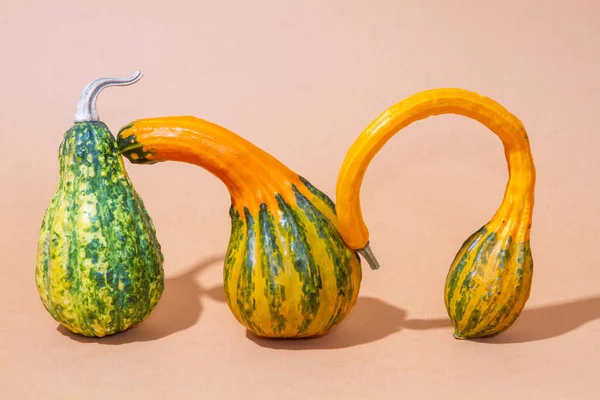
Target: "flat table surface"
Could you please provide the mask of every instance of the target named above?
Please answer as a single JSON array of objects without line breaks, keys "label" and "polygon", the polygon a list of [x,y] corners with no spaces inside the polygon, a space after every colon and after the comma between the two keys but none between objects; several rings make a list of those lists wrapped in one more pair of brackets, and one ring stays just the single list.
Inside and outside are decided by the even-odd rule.
[{"label": "flat table surface", "polygon": [[[296,3],[268,1],[194,2],[34,2],[4,0],[0,17],[0,278],[0,399],[442,399],[600,399],[600,201],[600,122],[600,4],[596,1],[405,1]],[[90,80],[105,76],[128,76],[139,68],[145,77],[131,87],[106,89],[98,99],[98,112],[113,133],[136,118],[169,115],[194,115],[230,129],[270,153],[334,199],[336,180],[345,153],[362,130],[388,107],[416,92],[437,87],[461,87],[492,97],[520,118],[527,129],[537,170],[531,243],[535,270],[531,296],[522,315],[508,331],[490,340],[456,341],[442,299],[447,269],[463,241],[491,218],[502,198],[508,175],[501,141],[482,125],[459,116],[438,116],[413,124],[391,139],[371,164],[362,187],[362,208],[381,269],[373,272],[364,265],[361,292],[356,306],[339,327],[318,339],[275,341],[253,338],[234,318],[224,301],[222,267],[230,232],[229,195],[223,183],[200,167],[172,162],[143,166],[124,163],[155,224],[165,257],[166,288],[160,303],[148,319],[135,329],[104,339],[86,339],[61,329],[42,306],[34,282],[36,249],[42,218],[58,183],[58,147],[72,120],[80,93]]]}]

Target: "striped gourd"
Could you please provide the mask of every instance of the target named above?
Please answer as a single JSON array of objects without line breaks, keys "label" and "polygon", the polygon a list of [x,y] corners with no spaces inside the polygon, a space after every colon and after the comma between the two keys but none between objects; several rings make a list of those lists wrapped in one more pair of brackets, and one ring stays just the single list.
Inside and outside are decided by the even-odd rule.
[{"label": "striped gourd", "polygon": [[455,338],[473,338],[493,336],[509,328],[520,314],[529,296],[533,272],[530,244],[530,232],[534,199],[535,170],[527,134],[521,122],[497,102],[475,93],[460,89],[436,89],[415,94],[385,111],[366,128],[349,150],[342,166],[337,185],[337,208],[340,231],[345,241],[351,248],[358,249],[368,244],[369,233],[362,218],[359,195],[363,178],[369,163],[390,138],[403,128],[416,121],[438,114],[458,114],[479,121],[499,136],[503,143],[509,171],[509,178],[502,203],[491,220],[465,241],[451,265],[446,281],[444,298],[447,311],[455,328]]},{"label": "striped gourd", "polygon": [[95,108],[96,97],[102,88],[113,85],[126,85],[136,82],[141,75],[137,73],[128,79],[102,78],[90,83],[82,95],[75,118],[75,123],[65,134],[59,150],[60,172],[58,187],[44,216],[39,240],[35,278],[42,303],[54,319],[73,332],[88,336],[102,337],[125,330],[143,321],[157,304],[163,289],[163,258],[151,219],[128,177],[117,148],[115,139],[105,124],[99,121]]},{"label": "striped gourd", "polygon": [[360,258],[345,245],[336,227],[337,219],[334,205],[328,197],[270,155],[227,129],[195,117],[167,117],[138,120],[124,127],[118,135],[118,146],[122,154],[135,164],[149,164],[168,160],[189,163],[205,168],[224,182],[231,195],[231,234],[224,266],[224,285],[228,306],[238,321],[255,335],[279,338],[306,337],[324,334],[343,320],[354,305],[359,291],[361,276]]}]

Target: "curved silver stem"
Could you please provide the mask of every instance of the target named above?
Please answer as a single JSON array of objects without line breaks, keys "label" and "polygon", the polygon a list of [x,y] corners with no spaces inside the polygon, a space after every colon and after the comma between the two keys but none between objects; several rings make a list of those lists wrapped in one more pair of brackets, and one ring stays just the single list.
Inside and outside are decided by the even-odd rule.
[{"label": "curved silver stem", "polygon": [[380,264],[379,263],[375,257],[369,245],[369,243],[367,243],[367,245],[361,249],[356,250],[368,263],[369,265],[372,270],[376,270],[380,268]]},{"label": "curved silver stem", "polygon": [[111,77],[107,78],[100,78],[93,81],[87,85],[80,97],[76,113],[74,119],[75,123],[80,122],[99,121],[99,117],[96,108],[96,103],[99,93],[105,88],[109,86],[125,86],[130,85],[138,81],[143,76],[139,70],[127,78],[115,78]]}]

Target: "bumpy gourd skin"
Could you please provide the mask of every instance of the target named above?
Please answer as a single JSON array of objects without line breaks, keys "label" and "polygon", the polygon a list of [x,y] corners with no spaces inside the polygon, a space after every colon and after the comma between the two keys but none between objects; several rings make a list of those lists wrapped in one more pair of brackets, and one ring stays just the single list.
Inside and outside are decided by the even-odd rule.
[{"label": "bumpy gourd skin", "polygon": [[66,132],[59,151],[60,175],[58,188],[44,216],[39,241],[35,278],[41,300],[52,317],[71,331],[84,335],[101,337],[125,330],[143,321],[155,307],[163,291],[163,257],[152,222],[140,198],[130,182],[117,149],[114,137],[103,122],[79,122]]},{"label": "bumpy gourd skin", "polygon": [[224,286],[228,306],[237,320],[255,335],[274,338],[293,338],[323,335],[342,321],[356,303],[362,276],[360,260],[357,253],[347,247],[338,231],[335,206],[329,197],[270,155],[229,130],[198,118],[181,116],[142,119],[132,122],[121,129],[117,139],[120,153],[135,164],[149,164],[168,161],[185,162],[205,168],[225,183],[231,195],[230,212],[232,227],[224,268]]},{"label": "bumpy gourd skin", "polygon": [[519,316],[529,298],[533,275],[533,260],[529,240],[523,240],[513,236],[508,228],[495,230],[489,223],[466,240],[453,261],[446,280],[444,297],[446,308],[455,328],[454,336],[458,339],[491,337],[508,329]]},{"label": "bumpy gourd skin", "polygon": [[357,254],[346,247],[334,224],[327,217],[325,212],[334,213],[333,203],[320,200],[327,197],[304,180],[304,185],[310,190],[308,198],[293,185],[294,199],[289,203],[280,195],[276,196],[276,206],[270,208],[265,203],[261,204],[258,215],[254,215],[245,207],[243,219],[235,208],[231,207],[232,230],[224,270],[225,292],[230,309],[241,324],[257,335],[269,337],[306,337],[324,334],[343,320],[354,305],[359,291],[361,272],[360,260]]}]

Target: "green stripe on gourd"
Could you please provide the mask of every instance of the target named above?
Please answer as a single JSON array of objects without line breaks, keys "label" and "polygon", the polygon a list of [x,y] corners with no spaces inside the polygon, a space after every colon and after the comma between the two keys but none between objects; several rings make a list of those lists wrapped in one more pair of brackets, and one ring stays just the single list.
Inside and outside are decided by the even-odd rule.
[{"label": "green stripe on gourd", "polygon": [[[256,335],[276,337],[301,337],[322,334],[337,325],[355,303],[360,281],[360,258],[346,247],[334,224],[293,185],[296,204],[285,201],[280,195],[276,195],[277,209],[270,211],[265,203],[260,205],[258,216],[253,216],[246,208],[243,219],[232,206],[230,210],[231,235],[224,268],[225,291],[229,306],[240,322]],[[321,247],[316,251],[310,243],[320,243]],[[327,307],[322,306],[324,300]]]},{"label": "green stripe on gourd", "polygon": [[455,328],[455,337],[460,338],[488,337],[493,336],[509,328],[520,314],[529,296],[533,271],[531,254],[528,242],[515,243],[507,228],[498,232],[492,231],[486,226],[475,233],[465,242],[455,258],[446,280],[445,303]]}]

